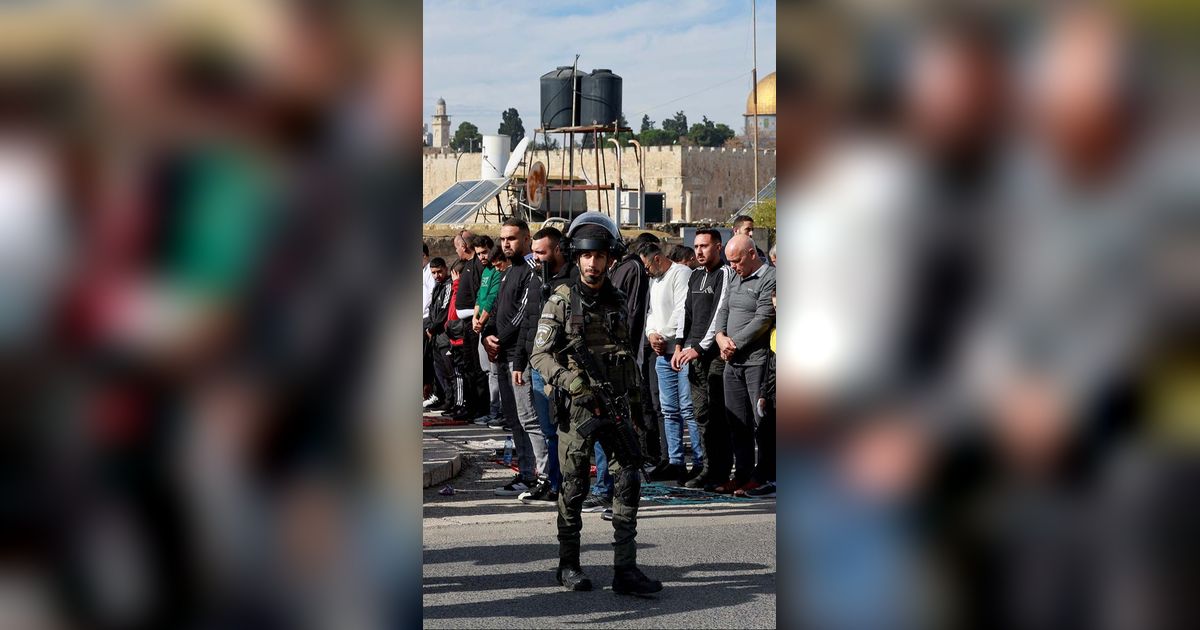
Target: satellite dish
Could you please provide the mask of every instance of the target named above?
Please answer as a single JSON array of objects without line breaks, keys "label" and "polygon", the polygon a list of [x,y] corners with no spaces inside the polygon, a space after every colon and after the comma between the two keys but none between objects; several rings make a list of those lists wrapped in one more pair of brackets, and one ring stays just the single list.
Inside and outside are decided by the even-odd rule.
[{"label": "satellite dish", "polygon": [[507,178],[512,176],[522,160],[525,152],[530,142],[530,137],[524,137],[518,143],[511,153],[506,166],[503,172],[503,176]]},{"label": "satellite dish", "polygon": [[526,186],[526,195],[528,203],[532,207],[537,208],[541,206],[545,195],[547,180],[546,168],[542,162],[538,161],[531,166],[527,177]]}]

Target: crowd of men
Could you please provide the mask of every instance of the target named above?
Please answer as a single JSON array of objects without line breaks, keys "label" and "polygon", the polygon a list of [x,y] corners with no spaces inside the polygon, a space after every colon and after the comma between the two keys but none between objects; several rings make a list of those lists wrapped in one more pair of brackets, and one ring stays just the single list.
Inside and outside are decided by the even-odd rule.
[{"label": "crowd of men", "polygon": [[[733,237],[723,243],[721,230],[697,229],[693,243],[673,245],[646,231],[628,243],[627,255],[612,261],[607,276],[623,297],[630,349],[637,362],[636,399],[641,406],[637,431],[646,479],[724,494],[765,498],[775,497],[775,284],[774,247],[769,261],[753,240],[754,221],[744,214],[733,219]],[[490,237],[463,230],[453,239],[458,259],[451,263],[424,250],[423,302],[426,410],[456,419],[511,431],[518,471],[496,494],[517,497],[524,502],[557,502],[561,481],[557,427],[566,410],[566,393],[548,383],[530,363],[540,318],[554,290],[579,274],[564,253],[564,233],[551,226],[533,232],[524,220],[513,218],[501,225],[497,246]],[[611,514],[613,486],[605,451],[595,444],[596,476],[583,510]],[[689,467],[684,434],[689,437],[691,459]]]}]

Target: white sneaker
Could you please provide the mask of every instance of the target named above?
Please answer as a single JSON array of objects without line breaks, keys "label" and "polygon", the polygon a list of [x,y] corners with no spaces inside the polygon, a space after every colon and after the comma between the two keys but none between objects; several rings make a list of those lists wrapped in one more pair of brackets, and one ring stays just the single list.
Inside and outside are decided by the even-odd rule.
[{"label": "white sneaker", "polygon": [[423,408],[427,408],[438,403],[439,399],[435,394],[431,394],[431,396],[423,401]]}]

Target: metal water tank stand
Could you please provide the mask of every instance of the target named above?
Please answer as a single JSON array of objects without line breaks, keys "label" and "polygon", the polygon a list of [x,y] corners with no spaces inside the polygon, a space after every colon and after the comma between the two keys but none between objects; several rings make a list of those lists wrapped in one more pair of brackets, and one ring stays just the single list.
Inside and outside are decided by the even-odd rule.
[{"label": "metal water tank stand", "polygon": [[[547,129],[537,128],[534,134],[542,134],[547,164],[550,160],[549,141],[550,133],[562,136],[567,144],[562,148],[560,181],[565,179],[567,183],[558,185],[547,185],[547,192],[557,192],[559,196],[559,209],[563,209],[562,195],[577,191],[602,191],[613,190],[619,195],[624,188],[607,180],[606,169],[597,175],[597,184],[576,184],[573,170],[576,148],[573,143],[574,134],[592,134],[598,141],[600,134],[610,133],[614,135],[606,140],[615,141],[616,134],[628,132],[632,134],[632,129],[614,123],[610,125],[594,125],[563,127]],[[594,158],[597,164],[603,163],[600,154],[603,143],[596,141],[593,146]],[[573,198],[568,196],[566,207],[568,215],[573,211]],[[580,159],[584,159],[581,154]]]}]

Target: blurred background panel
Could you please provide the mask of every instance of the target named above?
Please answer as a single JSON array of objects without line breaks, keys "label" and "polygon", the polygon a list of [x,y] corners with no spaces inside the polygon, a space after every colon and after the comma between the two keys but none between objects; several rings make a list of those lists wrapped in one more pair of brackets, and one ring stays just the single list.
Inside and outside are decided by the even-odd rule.
[{"label": "blurred background panel", "polygon": [[1197,96],[1197,12],[1193,2],[942,3],[809,2],[779,7],[779,165],[780,313],[781,444],[789,450],[780,501],[786,615],[803,627],[1183,628],[1197,624],[1200,614],[1189,592],[1200,568],[1200,551],[1187,533],[1198,516],[1181,489],[1196,480],[1200,429],[1197,291],[1182,277],[1200,271]]},{"label": "blurred background panel", "polygon": [[419,520],[419,450],[418,429],[397,411],[414,407],[418,383],[398,358],[411,354],[419,323],[402,308],[417,298],[417,219],[404,208],[419,205],[418,144],[404,138],[420,117],[420,5],[304,0],[146,2],[17,2],[0,7],[0,388],[4,416],[0,431],[0,592],[3,627],[395,627],[419,622]]}]

